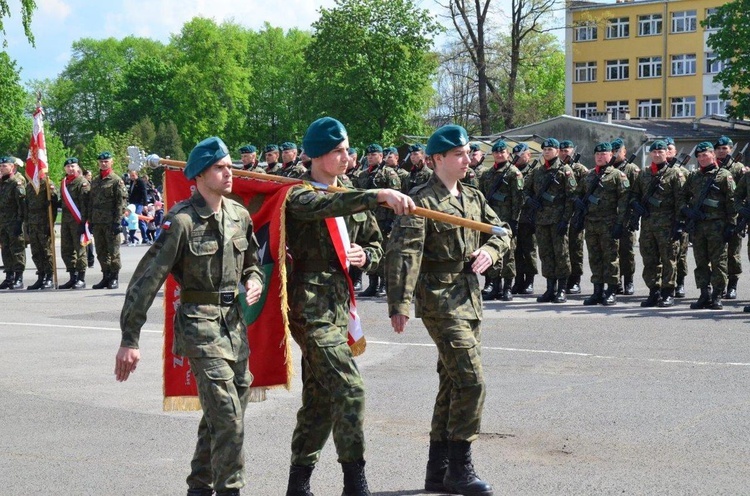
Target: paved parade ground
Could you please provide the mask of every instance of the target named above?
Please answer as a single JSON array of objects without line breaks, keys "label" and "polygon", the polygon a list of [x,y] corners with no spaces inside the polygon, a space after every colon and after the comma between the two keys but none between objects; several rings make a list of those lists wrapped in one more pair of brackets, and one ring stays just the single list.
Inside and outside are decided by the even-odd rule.
[{"label": "paved parade ground", "polygon": [[[724,311],[693,311],[687,306],[699,296],[689,276],[688,297],[669,309],[641,309],[639,303],[647,293],[637,272],[636,296],[620,297],[616,307],[583,307],[582,300],[593,289],[589,282],[565,304],[540,304],[531,296],[486,304],[483,331],[483,360],[488,390],[480,439],[473,446],[478,475],[494,485],[496,495],[647,495],[750,494],[750,326],[742,308],[750,299],[750,272],[747,259],[739,285],[740,300],[726,301]],[[0,291],[0,495],[183,495],[200,414],[162,412],[162,298],[158,296],[141,337],[142,363],[127,383],[117,383],[112,372],[119,341],[119,315],[129,277],[146,247],[124,247],[119,291]],[[422,495],[429,426],[437,385],[436,352],[420,320],[411,320],[405,335],[396,335],[390,328],[384,300],[362,300],[359,305],[368,342],[367,352],[358,360],[367,388],[366,424],[368,481],[374,496]],[[246,420],[247,495],[284,496],[290,455],[290,440],[300,402],[300,380],[296,376],[292,390],[269,390],[267,401],[248,405]],[[343,477],[330,439],[311,481],[316,496],[339,496]],[[30,258],[24,278],[27,285],[36,280]],[[97,268],[86,273],[89,287],[101,278]],[[294,344],[295,366],[299,372],[299,351]],[[544,281],[538,276],[537,289],[543,289]],[[60,268],[61,283],[68,275]]]}]

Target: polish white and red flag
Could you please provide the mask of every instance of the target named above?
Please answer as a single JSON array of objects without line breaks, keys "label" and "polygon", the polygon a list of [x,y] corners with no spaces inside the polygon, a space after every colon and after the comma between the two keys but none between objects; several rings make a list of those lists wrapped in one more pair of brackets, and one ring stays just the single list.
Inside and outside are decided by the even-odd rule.
[{"label": "polish white and red flag", "polygon": [[29,150],[26,162],[26,176],[33,186],[35,191],[39,192],[40,182],[46,175],[48,168],[48,161],[43,126],[43,111],[40,105],[33,113],[33,127]]}]

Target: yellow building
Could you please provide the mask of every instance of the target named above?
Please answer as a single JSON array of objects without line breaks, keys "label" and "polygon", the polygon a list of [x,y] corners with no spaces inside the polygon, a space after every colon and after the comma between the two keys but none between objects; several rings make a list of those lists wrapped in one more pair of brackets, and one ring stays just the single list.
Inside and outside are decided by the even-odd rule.
[{"label": "yellow building", "polygon": [[712,30],[701,26],[701,21],[723,3],[718,0],[624,1],[613,3],[570,1],[567,8],[566,33],[566,114],[585,118],[605,117],[609,111],[612,119],[641,118],[698,118],[708,115],[724,115],[727,102],[720,99],[721,85],[713,82],[713,76],[722,70],[723,66],[708,49],[706,41]]}]

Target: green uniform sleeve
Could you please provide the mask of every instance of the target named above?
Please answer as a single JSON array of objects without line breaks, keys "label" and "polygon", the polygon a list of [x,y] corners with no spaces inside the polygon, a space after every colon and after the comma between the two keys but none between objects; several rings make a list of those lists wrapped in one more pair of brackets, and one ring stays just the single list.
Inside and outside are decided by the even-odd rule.
[{"label": "green uniform sleeve", "polygon": [[301,220],[319,220],[324,218],[344,216],[367,210],[371,210],[378,206],[377,199],[378,190],[356,191],[349,191],[340,193],[320,194],[310,187],[304,185],[293,188],[287,200],[286,207],[287,214]]},{"label": "green uniform sleeve", "polygon": [[398,314],[408,316],[421,265],[425,236],[425,218],[411,215],[398,217],[394,225],[386,251],[385,262],[385,271],[388,289],[387,296],[389,317]]}]

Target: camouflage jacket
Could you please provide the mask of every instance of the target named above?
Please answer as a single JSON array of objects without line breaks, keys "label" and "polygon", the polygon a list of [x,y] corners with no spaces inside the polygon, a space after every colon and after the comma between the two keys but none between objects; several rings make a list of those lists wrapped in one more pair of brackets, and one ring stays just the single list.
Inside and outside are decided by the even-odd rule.
[{"label": "camouflage jacket", "polygon": [[307,170],[302,163],[295,163],[291,162],[286,164],[278,164],[273,170],[268,172],[269,174],[292,178],[299,178],[306,174]]},{"label": "camouflage jacket", "polygon": [[[140,261],[128,286],[120,320],[122,335],[121,346],[138,348],[140,331],[146,320],[147,312],[160,288],[170,272],[180,286],[181,303],[175,311],[173,353],[186,357],[211,357],[237,361],[246,359],[249,355],[246,327],[243,321],[238,286],[251,279],[262,285],[264,277],[257,258],[258,247],[249,213],[243,205],[227,198],[223,199],[220,220],[197,190],[190,198],[177,204],[170,209],[163,222],[161,234]],[[218,292],[237,293],[231,305],[218,305]]]},{"label": "camouflage jacket", "polygon": [[[698,168],[691,172],[686,181],[682,190],[682,197],[681,208],[685,206],[691,208],[696,207],[695,203],[708,183],[714,181],[707,196],[699,208],[706,218],[702,220],[711,221],[720,220],[732,224],[736,224],[736,213],[734,203],[734,194],[736,187],[732,174],[726,169],[715,167],[708,167],[704,170]],[[686,220],[682,214],[682,219]]]},{"label": "camouflage jacket", "polygon": [[586,216],[586,221],[623,224],[627,221],[625,217],[628,209],[630,198],[630,183],[625,173],[613,166],[608,166],[598,175],[596,168],[591,169],[583,181],[581,199],[586,201],[585,195],[591,191],[588,201],[588,210]]},{"label": "camouflage jacket", "polygon": [[[467,319],[482,319],[482,304],[478,276],[463,267],[473,260],[470,255],[478,249],[488,251],[494,263],[501,258],[510,247],[510,229],[502,237],[486,235],[474,230],[418,216],[398,216],[387,248],[385,272],[387,279],[387,296],[389,317],[397,314],[408,315],[413,296],[415,300],[416,317]],[[429,181],[412,192],[412,197],[417,206],[493,225],[502,225],[500,220],[477,189],[459,183],[460,198],[453,196],[435,173]]]},{"label": "camouflage jacket", "polygon": [[[524,186],[529,179],[531,174],[535,169],[539,167],[537,159],[523,166],[516,166],[522,174],[524,181]],[[530,208],[524,203],[521,210],[521,214],[519,220],[519,224],[524,223],[529,223]]]},{"label": "camouflage jacket", "polygon": [[26,193],[25,184],[12,174],[4,177],[0,178],[0,224],[9,224],[23,221],[25,216],[25,197]]},{"label": "camouflage jacket", "polygon": [[279,173],[282,168],[283,168],[283,164],[276,162],[277,163],[269,164],[267,163],[265,168],[265,172],[269,174],[276,175],[280,175]]},{"label": "camouflage jacket", "polygon": [[736,187],[734,195],[735,210],[737,211],[744,206],[750,205],[750,173],[750,168],[746,167],[743,167],[743,172],[739,181],[736,182]]},{"label": "camouflage jacket", "polygon": [[103,178],[99,175],[95,176],[91,182],[85,218],[91,225],[102,224],[110,224],[119,223],[127,204],[127,199],[128,195],[123,180],[113,171],[107,177]]},{"label": "camouflage jacket", "polygon": [[[367,189],[380,188],[388,188],[400,190],[401,183],[395,168],[384,165],[367,173],[366,183],[368,184]],[[379,226],[384,235],[387,235],[390,231],[395,215],[392,210],[384,207],[379,207],[375,209],[374,214]]]},{"label": "camouflage jacket", "polygon": [[462,183],[467,184],[476,188],[479,188],[480,182],[480,177],[487,169],[483,164],[479,164],[475,167],[469,167],[464,177],[461,181]]},{"label": "camouflage jacket", "polygon": [[57,190],[53,184],[50,184],[50,200],[47,199],[47,178],[40,179],[39,192],[35,191],[33,185],[29,182],[26,186],[26,215],[25,222],[32,225],[49,226],[48,206],[52,203],[53,220],[59,204],[59,196]]},{"label": "camouflage jacket", "polygon": [[[83,217],[84,222],[85,220],[85,210],[88,206],[90,190],[90,184],[84,177],[79,175],[72,181],[68,182],[67,187],[68,194]],[[63,191],[64,189],[61,184],[61,193],[62,213],[61,222],[65,223],[74,222],[74,216],[69,210],[67,204],[65,203]]]},{"label": "camouflage jacket", "polygon": [[[642,223],[662,223],[669,226],[679,217],[679,210],[681,206],[681,199],[682,189],[685,182],[685,176],[680,168],[670,167],[666,164],[656,172],[650,168],[639,175],[636,183],[632,185],[631,201],[637,201],[648,210],[649,215],[642,217]],[[654,193],[650,198],[646,198],[651,188],[652,181],[660,181],[660,187],[655,189]]]},{"label": "camouflage jacket", "polygon": [[418,166],[413,166],[404,180],[402,178],[401,189],[402,193],[408,194],[414,188],[427,182],[433,174],[433,171],[422,163]]},{"label": "camouflage jacket", "polygon": [[523,194],[524,179],[522,173],[513,165],[509,161],[502,164],[496,163],[485,171],[480,178],[480,189],[485,196],[489,204],[501,220],[506,222],[513,221],[518,221],[524,201]]},{"label": "camouflage jacket", "polygon": [[[344,217],[350,242],[360,245],[367,255],[368,261],[362,269],[367,272],[374,271],[382,258],[382,237],[371,211],[377,206],[377,191],[357,191],[327,194],[313,189],[308,185],[293,187],[289,194],[286,205],[286,225],[288,250],[293,260],[291,273],[288,279],[290,318],[310,322],[324,322],[345,328],[348,324],[350,295],[346,277],[337,256],[325,219],[332,217]],[[307,175],[302,178],[311,182],[311,177]]]},{"label": "camouflage jacket", "polygon": [[[544,164],[535,168],[524,182],[524,193],[526,197],[534,197],[541,196],[542,206],[536,211],[536,224],[541,225],[553,225],[558,223],[562,220],[569,221],[573,213],[573,205],[577,184],[570,166],[562,164],[559,159],[555,158],[548,167]],[[544,192],[542,191],[550,173],[555,177]]]}]

